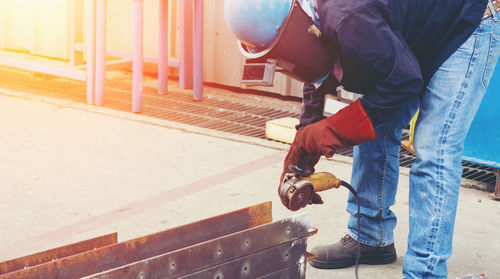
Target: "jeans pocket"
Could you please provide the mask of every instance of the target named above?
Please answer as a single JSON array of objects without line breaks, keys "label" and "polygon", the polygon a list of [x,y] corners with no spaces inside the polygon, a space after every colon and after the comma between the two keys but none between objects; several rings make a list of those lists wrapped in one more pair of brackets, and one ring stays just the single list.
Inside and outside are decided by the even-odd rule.
[{"label": "jeans pocket", "polygon": [[484,86],[487,88],[494,71],[500,51],[500,36],[495,34],[491,34],[488,52],[488,57],[486,62],[483,76],[482,81]]}]

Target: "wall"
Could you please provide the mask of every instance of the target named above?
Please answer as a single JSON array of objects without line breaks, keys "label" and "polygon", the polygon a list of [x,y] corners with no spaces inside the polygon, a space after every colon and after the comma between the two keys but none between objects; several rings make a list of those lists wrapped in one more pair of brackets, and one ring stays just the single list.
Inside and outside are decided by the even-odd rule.
[{"label": "wall", "polygon": [[69,60],[69,44],[68,39],[69,27],[68,23],[69,15],[69,2],[66,0],[1,0],[0,13],[0,18],[2,22],[0,29],[1,34],[0,47],[6,49],[29,53],[35,55],[44,56],[62,60]]},{"label": "wall", "polygon": [[[70,42],[70,28],[74,27],[77,34],[85,34],[86,19],[85,0],[0,0],[0,48],[12,50],[69,61],[73,52],[75,42]],[[237,48],[236,40],[225,25],[223,14],[223,0],[204,0],[204,81],[226,85],[240,87],[240,79],[244,60]],[[109,50],[123,52],[131,52],[133,44],[133,27],[132,22],[133,0],[107,0],[107,46]],[[144,0],[144,53],[146,57],[157,58],[158,34],[158,0]],[[301,96],[301,83],[294,81],[287,77],[277,73],[274,87],[256,87],[255,89],[268,91],[286,95]],[[177,57],[179,53],[177,45],[179,40],[177,11],[178,1],[169,1],[169,29],[170,56]],[[80,22],[75,25],[74,19],[71,15],[71,4],[78,3],[75,14],[80,17]],[[84,43],[81,39],[75,38],[76,43]]]}]

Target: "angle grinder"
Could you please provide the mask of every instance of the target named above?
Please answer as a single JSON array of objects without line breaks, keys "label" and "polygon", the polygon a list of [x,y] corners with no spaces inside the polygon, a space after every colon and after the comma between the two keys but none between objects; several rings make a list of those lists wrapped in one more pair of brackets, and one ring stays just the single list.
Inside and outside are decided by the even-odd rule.
[{"label": "angle grinder", "polygon": [[311,203],[313,193],[327,190],[333,188],[338,188],[342,185],[342,181],[334,176],[333,174],[326,172],[320,172],[311,174],[305,167],[309,159],[309,153],[302,151],[299,158],[297,165],[293,165],[289,166],[290,172],[286,174],[280,186],[279,195],[286,207],[292,211],[295,211],[300,209]]}]

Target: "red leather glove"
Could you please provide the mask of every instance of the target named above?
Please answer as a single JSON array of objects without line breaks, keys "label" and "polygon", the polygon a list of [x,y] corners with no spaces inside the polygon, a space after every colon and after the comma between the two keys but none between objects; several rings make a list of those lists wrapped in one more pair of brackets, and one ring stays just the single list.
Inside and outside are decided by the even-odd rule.
[{"label": "red leather glove", "polygon": [[[293,165],[297,165],[301,152],[300,148],[299,148],[296,143],[299,134],[300,134],[301,130],[297,130],[295,137],[284,160],[284,162],[282,174],[280,178],[280,183],[283,179],[285,174],[291,172],[289,168],[289,166]],[[311,154],[313,153],[309,154],[309,160],[306,165],[306,169],[312,173],[315,171],[314,167],[320,159],[320,155],[318,154]]]},{"label": "red leather glove", "polygon": [[[359,99],[341,110],[334,115],[313,124],[306,126],[303,130],[296,133],[294,140],[284,161],[283,171],[280,180],[280,186],[283,181],[285,174],[290,172],[289,165],[296,165],[299,159],[302,150],[309,154],[309,160],[306,165],[306,169],[314,174],[314,168],[321,156],[332,157],[339,148],[343,148],[358,145],[366,141],[373,140],[377,138],[376,132],[370,119],[363,107]],[[313,193],[311,203],[323,203],[322,199],[317,193]],[[282,199],[282,203],[287,207],[286,201]],[[278,194],[280,193],[278,187]]]},{"label": "red leather glove", "polygon": [[[286,156],[284,162],[282,173],[280,179],[280,186],[283,181],[285,174],[291,172],[289,166],[293,165],[297,165],[300,155],[301,151],[295,143],[297,138],[301,131],[302,130],[298,130]],[[314,167],[319,160],[321,155],[317,154],[309,154],[309,159],[306,165],[306,169],[310,171],[310,173],[314,173],[315,170]],[[317,193],[313,193],[311,203],[322,204],[323,202],[321,198]],[[282,203],[287,207],[289,206],[282,198]],[[278,188],[278,194],[280,193],[279,186]]]},{"label": "red leather glove", "polygon": [[301,133],[297,134],[294,143],[296,149],[305,151],[309,154],[315,154],[324,155],[329,158],[333,156],[338,149],[357,145],[370,140],[375,140],[377,137],[375,129],[369,117],[363,107],[359,99],[354,102],[333,115],[320,121],[305,127]]}]

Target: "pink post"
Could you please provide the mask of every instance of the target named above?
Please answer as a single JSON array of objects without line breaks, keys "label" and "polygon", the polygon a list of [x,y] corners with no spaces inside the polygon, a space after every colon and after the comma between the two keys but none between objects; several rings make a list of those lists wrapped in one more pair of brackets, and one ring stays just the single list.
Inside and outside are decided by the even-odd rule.
[{"label": "pink post", "polygon": [[203,0],[195,0],[194,29],[194,54],[193,69],[194,67],[193,76],[194,81],[193,88],[193,98],[196,100],[201,100],[203,97],[203,21],[204,23],[203,14]]},{"label": "pink post", "polygon": [[96,25],[96,67],[95,90],[95,105],[102,105],[104,101],[105,83],[106,52],[106,0],[97,0]]},{"label": "pink post", "polygon": [[94,104],[95,77],[96,59],[96,50],[95,46],[96,30],[96,18],[95,9],[96,7],[95,0],[87,0],[87,39],[86,37],[87,43],[87,82],[86,80],[87,88],[87,104]]},{"label": "pink post", "polygon": [[158,84],[159,94],[166,94],[168,91],[168,0],[159,0],[159,46],[158,69],[158,79],[159,85]]},{"label": "pink post", "polygon": [[143,80],[143,14],[143,0],[134,0],[134,34],[133,38],[134,42],[133,53],[133,81],[132,104],[132,108],[133,112],[140,112],[142,109],[142,102]]},{"label": "pink post", "polygon": [[179,35],[180,39],[179,46],[179,87],[185,89],[189,89],[193,88],[193,0],[179,0]]}]

